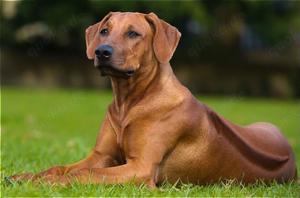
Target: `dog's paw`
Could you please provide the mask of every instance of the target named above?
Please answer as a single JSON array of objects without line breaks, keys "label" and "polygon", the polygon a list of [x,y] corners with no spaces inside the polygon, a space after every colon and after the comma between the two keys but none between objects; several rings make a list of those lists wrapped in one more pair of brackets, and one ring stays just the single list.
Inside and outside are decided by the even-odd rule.
[{"label": "dog's paw", "polygon": [[50,175],[59,176],[64,175],[65,173],[65,167],[63,166],[56,166],[52,167],[46,170],[41,172],[42,173],[37,174],[37,177],[45,177]]},{"label": "dog's paw", "polygon": [[5,177],[4,176],[4,180],[5,184],[10,185],[17,183],[20,184],[20,183],[28,181],[33,179],[34,178],[34,174],[32,173],[22,173],[24,174],[19,174],[11,176]]},{"label": "dog's paw", "polygon": [[46,176],[37,178],[35,178],[33,182],[36,184],[48,184],[52,185],[67,186],[71,184],[71,179],[66,176],[49,175]]}]

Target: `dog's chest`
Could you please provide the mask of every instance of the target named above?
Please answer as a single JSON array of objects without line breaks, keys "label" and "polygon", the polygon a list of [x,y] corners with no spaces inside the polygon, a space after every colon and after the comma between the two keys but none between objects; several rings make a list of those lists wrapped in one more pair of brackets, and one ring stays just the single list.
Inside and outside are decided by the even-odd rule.
[{"label": "dog's chest", "polygon": [[123,128],[122,127],[118,133],[117,131],[117,142],[118,146],[120,149],[121,154],[126,160],[136,158],[137,158],[143,153],[141,153],[146,143],[146,140],[145,133],[143,133],[143,128],[136,125],[138,125],[139,124],[134,124],[132,125],[128,125]]},{"label": "dog's chest", "polygon": [[127,124],[129,123],[126,123],[125,119],[120,119],[120,117],[115,114],[110,114],[109,117],[110,123],[115,133],[116,137],[116,141],[121,155],[123,159],[127,158],[129,147],[128,149],[128,144],[124,143],[126,142],[131,140],[129,140],[130,132],[130,125]]},{"label": "dog's chest", "polygon": [[153,124],[151,120],[151,119],[142,118],[142,117],[133,120],[127,121],[123,120],[121,121],[116,118],[118,117],[111,117],[111,124],[115,132],[116,138],[116,140],[122,159],[126,160],[136,158],[140,156],[143,149],[147,142],[146,140],[147,138],[147,133],[150,129]]}]

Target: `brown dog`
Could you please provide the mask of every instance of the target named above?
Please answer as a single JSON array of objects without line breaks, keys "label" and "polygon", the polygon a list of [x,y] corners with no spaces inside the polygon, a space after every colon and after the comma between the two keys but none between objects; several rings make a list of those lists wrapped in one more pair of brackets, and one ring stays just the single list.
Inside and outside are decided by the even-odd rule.
[{"label": "brown dog", "polygon": [[258,180],[283,182],[296,179],[296,168],[294,155],[289,144],[276,127],[268,123],[257,123],[242,127],[229,122],[201,103],[176,78],[169,63],[180,39],[180,34],[177,29],[160,19],[155,14],[127,13],[114,12],[109,14],[100,22],[88,28],[86,32],[87,55],[89,59],[94,59],[95,65],[100,71],[102,75],[109,75],[111,80],[114,94],[114,99],[107,112],[97,139],[96,145],[87,158],[75,164],[64,166],[56,166],[34,176],[30,174],[16,175],[11,178],[17,180],[32,178],[55,183],[67,184],[76,180],[81,183],[123,183],[131,181],[138,183],[144,183],[152,187],[164,181],[174,183],[180,180],[185,183],[206,184],[229,179],[235,179],[244,183],[252,183]]}]

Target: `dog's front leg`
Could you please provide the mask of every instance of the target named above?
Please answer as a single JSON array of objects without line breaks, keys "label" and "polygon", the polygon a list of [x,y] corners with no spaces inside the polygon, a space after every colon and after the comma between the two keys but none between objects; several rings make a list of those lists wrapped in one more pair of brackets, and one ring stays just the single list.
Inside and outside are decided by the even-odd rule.
[{"label": "dog's front leg", "polygon": [[121,184],[125,183],[132,182],[136,184],[145,184],[149,187],[152,188],[156,187],[156,183],[155,179],[157,166],[148,163],[136,162],[131,162],[120,166],[105,168],[101,168],[83,169],[75,173],[61,176],[55,176],[45,177],[38,181],[47,182],[53,184],[67,185],[76,182],[82,184]]},{"label": "dog's front leg", "polygon": [[68,165],[60,166],[55,166],[48,169],[37,174],[30,173],[26,173],[14,175],[8,178],[12,181],[21,181],[40,178],[42,177],[55,176],[60,176],[69,173],[73,173],[82,169],[89,168],[87,169],[96,168],[101,168],[113,166],[118,165],[118,163],[116,159],[118,155],[118,152],[115,132],[114,132],[109,121],[106,115],[106,119],[104,120],[97,139],[96,145],[90,154],[84,159],[76,163]]},{"label": "dog's front leg", "polygon": [[[126,158],[126,164],[114,167],[100,168],[86,168],[79,171],[61,176],[54,176],[41,178],[41,182],[48,182],[54,184],[61,184],[66,185],[75,182],[83,184],[111,184],[133,182],[136,184],[141,184],[143,183],[150,187],[155,187],[157,180],[159,177],[159,167],[166,153],[172,149],[176,144],[178,137],[181,137],[181,133],[178,133],[166,131],[159,131],[160,128],[153,127],[151,130],[139,130],[139,135],[131,139],[131,143],[126,155],[131,157]],[[132,130],[133,134],[136,131]],[[142,145],[139,141],[143,142]],[[140,137],[144,138],[141,140]]]}]

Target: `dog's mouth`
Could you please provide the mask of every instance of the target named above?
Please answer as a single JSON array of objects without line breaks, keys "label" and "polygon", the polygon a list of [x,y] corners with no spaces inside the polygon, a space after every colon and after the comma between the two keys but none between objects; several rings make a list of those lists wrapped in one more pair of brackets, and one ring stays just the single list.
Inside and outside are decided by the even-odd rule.
[{"label": "dog's mouth", "polygon": [[118,69],[111,65],[106,64],[104,65],[98,65],[97,68],[100,72],[102,77],[103,76],[108,76],[106,75],[110,76],[124,78],[128,78],[132,77],[135,73],[135,70],[122,70]]},{"label": "dog's mouth", "polygon": [[97,58],[94,59],[94,64],[96,68],[100,71],[102,77],[103,76],[110,76],[124,78],[129,78],[133,76],[137,72],[133,69],[128,69],[126,70],[120,69],[115,66],[109,61],[101,61]]}]

